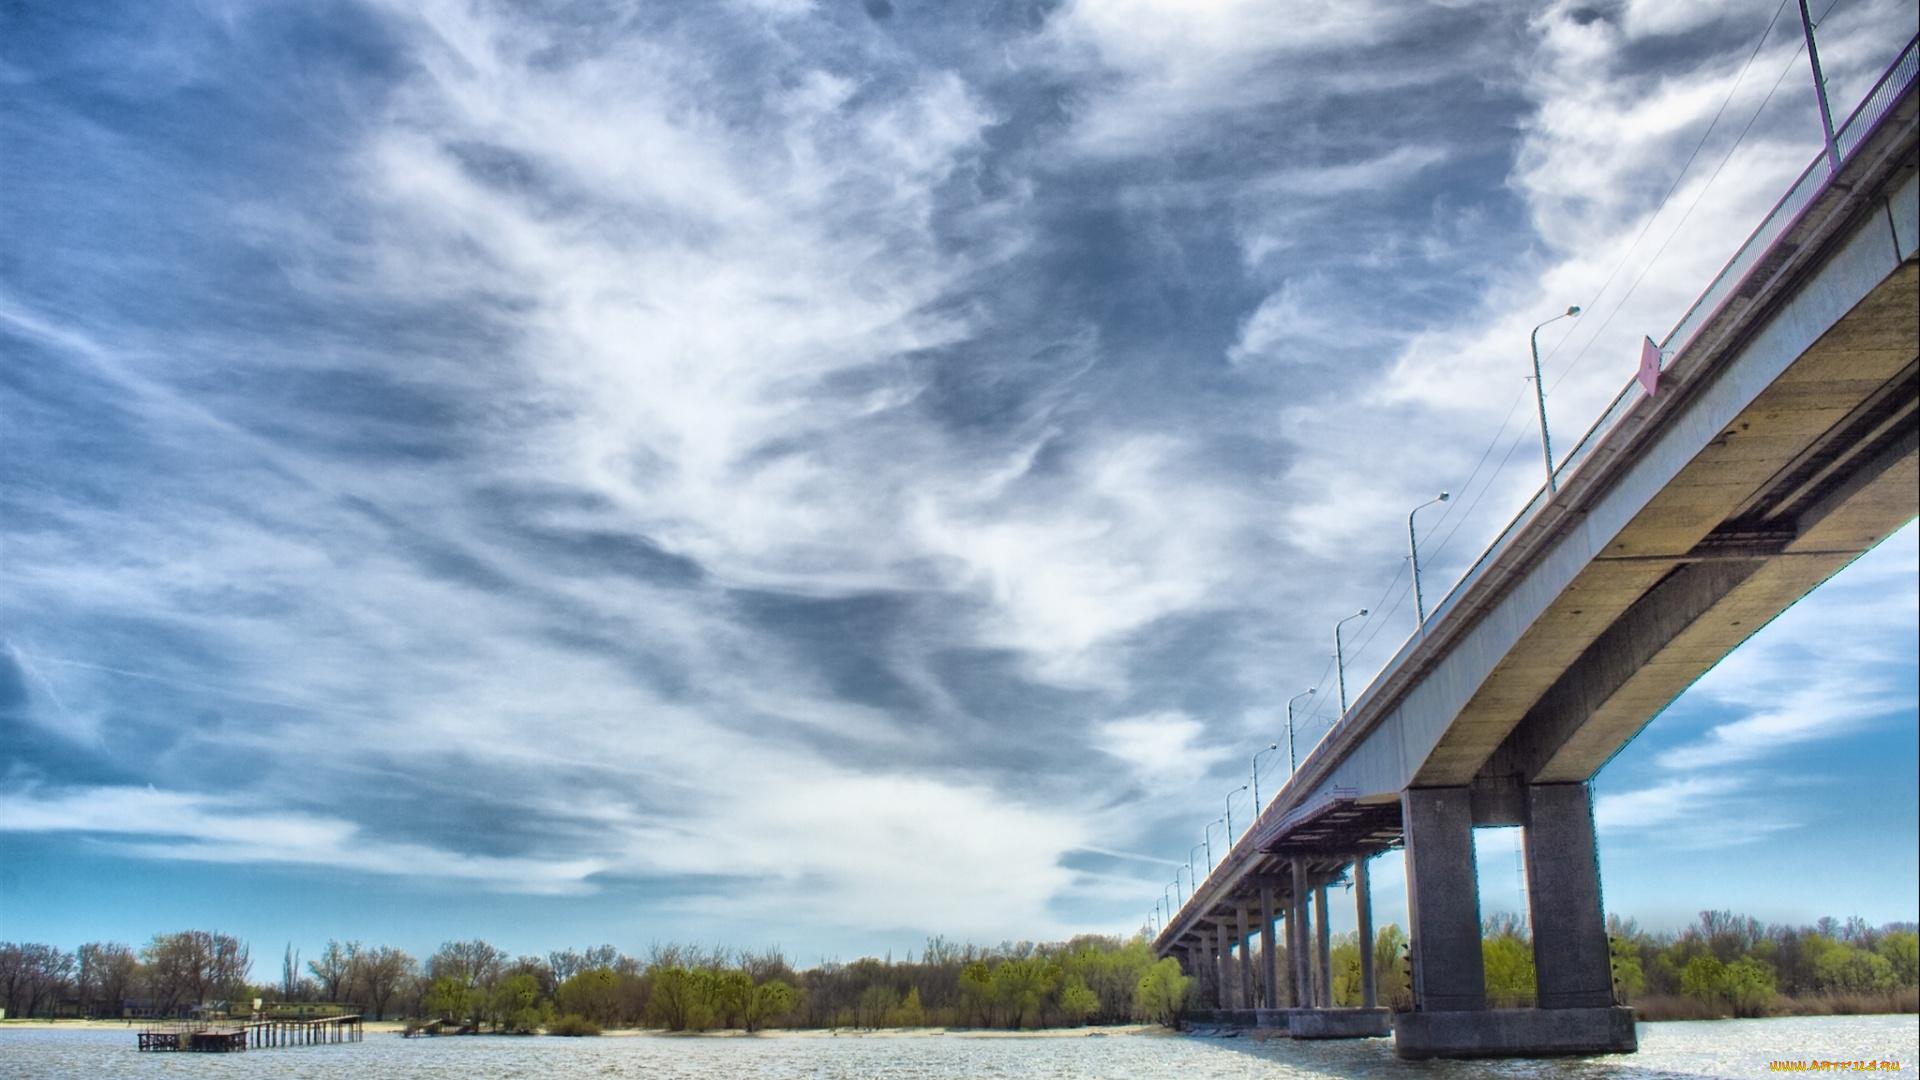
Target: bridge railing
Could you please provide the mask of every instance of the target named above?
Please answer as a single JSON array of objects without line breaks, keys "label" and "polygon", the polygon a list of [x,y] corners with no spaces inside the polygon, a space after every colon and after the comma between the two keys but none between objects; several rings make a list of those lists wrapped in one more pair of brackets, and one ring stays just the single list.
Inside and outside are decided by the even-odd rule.
[{"label": "bridge railing", "polygon": [[[1823,152],[1802,174],[1660,344],[1663,362],[1679,354],[1734,298],[1765,252],[1798,218],[1831,178],[1831,165]],[[1915,35],[1834,136],[1842,161],[1847,160],[1915,79],[1920,66],[1920,35]],[[1544,484],[1428,613],[1430,624],[1458,605],[1459,600],[1551,501],[1552,493]],[[1638,380],[1630,380],[1554,470],[1556,485],[1564,486],[1646,394]],[[1356,706],[1385,673],[1398,669],[1422,638],[1417,631],[1408,638],[1356,699]],[[1315,747],[1342,726],[1339,719],[1320,737]]]}]

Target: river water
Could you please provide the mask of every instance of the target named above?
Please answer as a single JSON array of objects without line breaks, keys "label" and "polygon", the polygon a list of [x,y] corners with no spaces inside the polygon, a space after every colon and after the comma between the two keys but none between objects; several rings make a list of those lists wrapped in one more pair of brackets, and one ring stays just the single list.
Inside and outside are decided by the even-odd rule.
[{"label": "river water", "polygon": [[1571,1080],[1651,1080],[1670,1077],[1760,1077],[1774,1060],[1892,1060],[1909,1076],[1920,1064],[1920,1022],[1913,1015],[1641,1024],[1636,1055],[1570,1060],[1486,1062],[1398,1062],[1385,1039],[1317,1043],[1150,1034],[1017,1038],[950,1034],[921,1037],[789,1035],[719,1038],[642,1036],[575,1039],[488,1037],[405,1040],[393,1034],[370,1034],[363,1043],[263,1050],[223,1055],[138,1052],[132,1031],[0,1029],[0,1077],[17,1080],[173,1077],[294,1080],[497,1080],[566,1077],[660,1080],[973,1080],[977,1078],[1043,1078],[1047,1080],[1360,1080],[1366,1078],[1550,1077]]}]

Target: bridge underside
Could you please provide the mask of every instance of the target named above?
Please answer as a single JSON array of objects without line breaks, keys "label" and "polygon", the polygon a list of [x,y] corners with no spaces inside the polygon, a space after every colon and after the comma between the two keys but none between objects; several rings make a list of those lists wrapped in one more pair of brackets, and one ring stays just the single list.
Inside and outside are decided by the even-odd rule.
[{"label": "bridge underside", "polygon": [[[1222,1008],[1326,1008],[1332,1004],[1326,956],[1326,891],[1353,878],[1365,952],[1371,953],[1365,866],[1375,853],[1406,849],[1415,1011],[1396,1020],[1397,1050],[1405,1057],[1632,1050],[1631,1013],[1614,1006],[1588,780],[1680,693],[1769,621],[1920,513],[1920,179],[1916,179],[1916,109],[1908,45],[1906,87],[1837,173],[1743,275],[1737,289],[1672,358],[1655,396],[1634,403],[1567,483],[1357,703],[1162,933],[1156,949],[1181,956]],[[1486,1010],[1472,829],[1492,825],[1524,825],[1539,1010]],[[1253,968],[1252,938],[1263,941],[1264,977]],[[1292,969],[1283,979],[1272,956],[1285,953]]]}]

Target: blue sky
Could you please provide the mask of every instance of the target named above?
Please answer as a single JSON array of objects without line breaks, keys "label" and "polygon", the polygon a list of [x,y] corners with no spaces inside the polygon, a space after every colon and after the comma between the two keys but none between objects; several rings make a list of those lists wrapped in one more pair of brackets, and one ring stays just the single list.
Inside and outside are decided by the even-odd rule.
[{"label": "blue sky", "polygon": [[[799,960],[916,948],[929,933],[982,941],[1134,929],[1301,689],[1326,684],[1333,622],[1351,611],[1349,681],[1362,685],[1410,632],[1403,515],[1444,488],[1456,497],[1422,516],[1426,594],[1438,596],[1538,485],[1526,335],[1572,303],[1590,310],[1542,332],[1551,419],[1565,444],[1596,414],[1821,145],[1794,12],[1777,3],[1307,4],[1188,2],[245,3],[13,4],[0,37],[0,726],[0,938],[79,943],[195,926],[243,933],[262,955],[339,936],[420,949],[478,934],[516,951],[673,939],[785,945]],[[1711,905],[1780,920],[1916,917],[1916,541],[1911,526],[1770,626],[1672,707],[1598,779],[1608,906],[1661,927]],[[1820,22],[1822,58],[1844,113],[1913,33],[1906,3],[1840,0]],[[1483,839],[1487,905],[1503,907],[1511,837]],[[1394,868],[1381,868],[1382,916],[1404,909]],[[1311,740],[1332,713],[1324,692],[1303,731]]]}]

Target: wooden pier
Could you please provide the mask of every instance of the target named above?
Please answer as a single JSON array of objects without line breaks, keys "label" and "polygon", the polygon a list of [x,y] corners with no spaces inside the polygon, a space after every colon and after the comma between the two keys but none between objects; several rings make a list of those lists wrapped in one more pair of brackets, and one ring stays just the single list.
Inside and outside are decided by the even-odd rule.
[{"label": "wooden pier", "polygon": [[364,1041],[364,1017],[350,1015],[315,1019],[251,1021],[237,1026],[179,1025],[138,1031],[139,1050],[145,1052],[232,1052],[250,1049],[332,1044]]},{"label": "wooden pier", "polygon": [[362,1042],[364,1033],[363,1017],[355,1015],[307,1020],[268,1020],[248,1024],[246,1028],[251,1046],[259,1048],[353,1042]]}]

